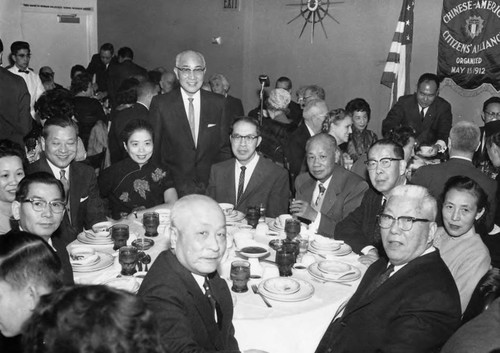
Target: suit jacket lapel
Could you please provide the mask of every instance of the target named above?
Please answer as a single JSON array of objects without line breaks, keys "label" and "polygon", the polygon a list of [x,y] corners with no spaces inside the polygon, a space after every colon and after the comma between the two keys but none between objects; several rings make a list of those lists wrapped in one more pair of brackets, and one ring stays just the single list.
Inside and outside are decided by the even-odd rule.
[{"label": "suit jacket lapel", "polygon": [[227,177],[226,181],[227,179],[228,184],[225,186],[221,185],[226,191],[228,196],[227,197],[228,200],[232,200],[231,204],[232,203],[236,205],[236,194],[235,187],[236,189],[235,174],[235,163],[236,163],[235,159],[232,159],[232,163],[228,163],[226,169],[220,174]]},{"label": "suit jacket lapel", "polygon": [[264,174],[262,169],[263,159],[264,157],[260,156],[257,164],[252,174],[245,190],[242,195],[239,203],[241,203],[252,194],[254,190],[258,188],[264,181]]},{"label": "suit jacket lapel", "polygon": [[70,175],[69,179],[70,185],[70,205],[71,221],[73,226],[76,226],[76,222],[79,209],[80,201],[80,196],[79,189],[76,185],[71,183],[78,183],[82,178],[81,173],[80,175],[79,170],[75,165],[73,161],[70,165]]},{"label": "suit jacket lapel", "polygon": [[327,213],[331,209],[335,202],[338,194],[342,191],[340,188],[338,180],[335,179],[339,177],[336,172],[339,168],[344,168],[339,166],[335,166],[329,186],[325,194],[322,205],[321,210],[322,213]]}]

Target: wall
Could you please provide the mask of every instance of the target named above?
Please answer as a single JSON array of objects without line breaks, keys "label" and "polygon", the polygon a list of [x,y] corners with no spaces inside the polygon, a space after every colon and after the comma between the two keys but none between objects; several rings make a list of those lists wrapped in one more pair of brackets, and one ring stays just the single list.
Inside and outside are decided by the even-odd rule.
[{"label": "wall", "polygon": [[[285,75],[291,78],[295,87],[314,83],[323,86],[327,93],[327,102],[330,108],[343,107],[349,99],[362,96],[372,105],[372,119],[369,127],[379,133],[382,120],[388,111],[389,89],[379,83],[401,7],[401,0],[348,0],[340,4],[330,5],[330,14],[338,20],[340,24],[327,17],[323,21],[328,38],[324,34],[320,25],[316,25],[314,43],[310,42],[310,24],[306,27],[302,38],[298,38],[304,22],[302,17],[287,25],[299,12],[299,6],[286,6],[301,0],[241,0],[241,12],[222,11],[222,0],[144,0],[140,2],[132,0],[101,0],[98,4],[98,20],[99,43],[112,42],[116,48],[126,45],[135,49],[137,62],[149,68],[160,66],[173,67],[176,53],[187,48],[198,50],[205,54],[208,66],[208,75],[215,72],[223,72],[232,84],[231,93],[242,98],[246,112],[257,105],[258,75],[265,73],[271,77],[272,85],[279,76]],[[435,0],[419,0],[416,4],[411,86],[415,87],[416,81],[422,72],[436,72],[439,24],[442,2]],[[470,98],[463,98],[448,87],[443,87],[440,94],[452,103],[455,121],[466,118],[480,121],[479,113],[482,102],[491,95],[486,93]],[[210,43],[213,36],[221,36],[224,42],[219,46]]]}]

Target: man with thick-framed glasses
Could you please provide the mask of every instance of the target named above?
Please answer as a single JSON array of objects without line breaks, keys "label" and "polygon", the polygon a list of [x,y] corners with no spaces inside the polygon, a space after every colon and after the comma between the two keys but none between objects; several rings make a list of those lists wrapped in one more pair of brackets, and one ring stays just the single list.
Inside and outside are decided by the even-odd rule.
[{"label": "man with thick-framed glasses", "polygon": [[63,282],[68,285],[74,284],[72,269],[66,247],[61,242],[52,242],[52,236],[59,227],[62,222],[66,209],[65,192],[62,183],[51,174],[44,172],[37,172],[26,176],[19,184],[16,193],[15,201],[12,204],[12,210],[13,218],[17,221],[19,229],[41,237],[55,249],[61,262],[63,273]]},{"label": "man with thick-framed glasses", "polygon": [[176,56],[174,72],[179,80],[180,88],[153,98],[150,109],[150,118],[158,135],[154,156],[161,163],[171,170],[179,197],[192,193],[205,194],[212,164],[231,158],[231,152],[229,146],[229,122],[226,116],[225,100],[223,96],[201,89],[206,71],[206,64],[204,56],[198,52],[188,50],[180,53]]},{"label": "man with thick-framed glasses", "polygon": [[234,204],[236,210],[246,213],[248,206],[258,206],[262,204],[266,209],[266,217],[276,217],[287,212],[290,193],[288,173],[284,168],[259,155],[256,150],[262,140],[259,124],[256,119],[248,117],[239,117],[233,123],[230,137],[231,147],[235,158],[213,165],[211,170],[207,194],[218,202]]},{"label": "man with thick-framed glasses", "polygon": [[433,243],[437,227],[435,220],[437,212],[437,202],[424,187],[413,185],[403,185],[395,187],[390,193],[384,209],[377,218],[381,231],[382,242],[388,258],[381,258],[371,265],[366,272],[358,288],[346,306],[342,315],[331,323],[316,352],[425,352],[438,351],[460,324],[461,314],[460,297],[452,276]]},{"label": "man with thick-framed glasses", "polygon": [[481,117],[485,125],[480,128],[480,143],[479,147],[475,152],[473,158],[473,162],[475,166],[488,175],[493,178],[495,178],[498,171],[491,162],[487,152],[486,143],[485,129],[487,125],[492,122],[500,120],[500,97],[494,96],[488,99],[483,103],[483,107]]}]

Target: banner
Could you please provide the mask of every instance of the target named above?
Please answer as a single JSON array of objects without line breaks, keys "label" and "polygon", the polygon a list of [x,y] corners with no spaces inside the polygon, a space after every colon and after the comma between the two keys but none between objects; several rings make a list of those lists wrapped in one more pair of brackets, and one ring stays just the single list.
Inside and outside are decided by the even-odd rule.
[{"label": "banner", "polygon": [[444,0],[441,21],[441,26],[438,53],[438,68],[437,72],[440,79],[450,78],[459,86],[465,89],[474,89],[485,83],[490,83],[496,90],[500,90],[500,0],[478,0],[474,1]]}]

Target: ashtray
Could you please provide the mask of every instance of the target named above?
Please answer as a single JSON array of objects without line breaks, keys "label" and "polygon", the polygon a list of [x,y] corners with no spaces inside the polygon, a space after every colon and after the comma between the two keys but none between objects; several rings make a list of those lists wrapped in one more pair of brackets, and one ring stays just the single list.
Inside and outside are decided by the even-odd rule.
[{"label": "ashtray", "polygon": [[152,239],[146,238],[141,238],[137,239],[132,242],[132,246],[136,247],[139,250],[147,250],[151,248],[154,244],[154,242]]}]

